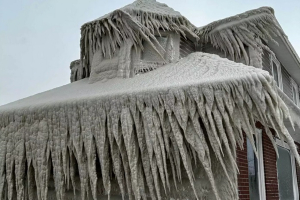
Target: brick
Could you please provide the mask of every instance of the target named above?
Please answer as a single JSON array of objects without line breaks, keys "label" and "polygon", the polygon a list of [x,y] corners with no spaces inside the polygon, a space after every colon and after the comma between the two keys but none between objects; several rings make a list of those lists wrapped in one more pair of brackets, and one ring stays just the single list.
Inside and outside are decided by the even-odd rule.
[{"label": "brick", "polygon": [[[277,164],[276,166],[277,158],[276,153],[274,149],[270,140],[263,130],[262,140],[263,148],[264,166],[266,195],[266,199],[271,200],[279,200],[278,182],[277,177]],[[238,175],[238,184],[239,200],[250,200],[249,186],[248,173],[248,169],[247,150],[246,139],[244,142],[243,150],[237,147],[237,162],[240,172]],[[300,171],[300,167],[297,167],[297,172],[298,182],[300,183]],[[298,183],[299,189],[300,191],[300,185]],[[243,138],[246,138],[245,133]],[[299,152],[300,154],[300,150],[298,148]],[[263,127],[260,124],[259,126]]]},{"label": "brick", "polygon": [[[237,164],[239,168],[240,173],[238,175],[238,183],[239,199],[242,200],[250,200],[249,188],[248,171],[247,151],[247,149],[246,140],[245,142],[244,140],[244,148],[243,150],[238,147],[237,148]],[[244,133],[244,138],[246,138],[246,136]]]},{"label": "brick", "polygon": [[275,200],[279,200],[278,182],[277,175],[277,164],[276,166],[277,158],[276,153],[270,140],[264,131],[263,132],[262,139],[263,149],[264,165],[265,181],[266,195],[266,199]]}]

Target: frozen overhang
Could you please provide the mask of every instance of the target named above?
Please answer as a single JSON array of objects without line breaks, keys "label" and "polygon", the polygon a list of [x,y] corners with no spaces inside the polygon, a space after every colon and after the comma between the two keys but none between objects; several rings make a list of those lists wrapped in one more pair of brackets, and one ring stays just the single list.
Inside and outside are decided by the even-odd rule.
[{"label": "frozen overhang", "polygon": [[[256,149],[253,137],[256,133],[256,120],[262,123],[265,127],[269,125],[277,131],[278,136],[287,142],[299,164],[300,160],[294,142],[283,123],[284,119],[289,116],[287,107],[278,95],[275,81],[266,71],[227,60],[215,55],[200,53],[193,53],[177,62],[168,64],[154,71],[127,79],[115,79],[89,84],[87,79],[82,80],[42,93],[0,107],[0,196],[11,196],[15,190],[20,197],[32,195],[32,191],[23,188],[35,188],[42,199],[47,199],[49,175],[53,167],[56,195],[62,199],[68,187],[71,191],[76,190],[73,183],[76,178],[73,172],[78,170],[82,199],[90,191],[95,200],[99,189],[109,195],[116,189],[110,183],[116,179],[122,195],[134,195],[138,200],[142,196],[147,196],[153,199],[165,195],[174,198],[174,190],[161,191],[159,186],[167,188],[181,185],[181,174],[185,174],[186,179],[194,196],[200,196],[203,190],[196,190],[194,177],[201,177],[199,181],[204,181],[213,198],[237,199],[237,182],[236,148],[243,145],[243,131]],[[200,170],[205,176],[195,176],[196,170]],[[10,187],[3,189],[5,185],[14,185],[18,184],[18,188]],[[269,138],[276,146],[272,133]],[[100,168],[97,169],[96,160],[99,160]],[[200,168],[193,163],[200,163]],[[102,182],[98,186],[98,179]],[[128,192],[123,188],[129,188]]]}]

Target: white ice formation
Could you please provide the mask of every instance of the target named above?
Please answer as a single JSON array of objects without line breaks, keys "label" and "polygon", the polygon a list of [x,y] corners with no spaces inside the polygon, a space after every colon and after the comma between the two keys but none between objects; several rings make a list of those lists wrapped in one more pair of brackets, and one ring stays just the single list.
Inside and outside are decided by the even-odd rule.
[{"label": "white ice formation", "polygon": [[[214,47],[223,51],[227,54],[231,56],[232,60],[237,60],[243,56],[245,60],[247,65],[249,65],[262,68],[262,64],[256,63],[251,63],[251,51],[258,52],[260,58],[263,53],[263,49],[267,50],[270,54],[274,54],[268,47],[266,44],[270,41],[277,43],[273,38],[279,35],[285,35],[278,23],[274,15],[274,10],[269,7],[262,7],[257,9],[251,10],[241,14],[213,22],[205,26],[197,29],[196,33],[200,38],[202,43],[211,43]],[[249,48],[249,52],[247,52],[247,48]]]},{"label": "white ice formation", "polygon": [[[0,199],[36,199],[43,200],[50,199],[48,187],[52,187],[56,196],[51,199],[96,199],[101,195],[115,195],[117,190],[123,198],[140,199],[189,198],[227,200],[238,199],[237,184],[236,146],[243,146],[243,131],[253,144],[255,132],[255,125],[257,121],[277,131],[276,136],[286,141],[289,145],[298,163],[300,162],[293,140],[282,122],[290,116],[287,108],[278,94],[275,81],[266,71],[227,60],[215,55],[203,53],[194,53],[176,63],[172,63],[154,71],[127,79],[111,79],[105,82],[88,83],[87,79],[82,80],[0,107]],[[267,127],[267,134],[275,146],[273,137]],[[54,180],[54,187],[50,182]]]},{"label": "white ice formation", "polygon": [[231,56],[232,60],[238,61],[242,56],[245,60],[245,64],[257,67],[262,68],[261,58],[264,49],[271,54],[275,54],[265,45],[270,41],[277,43],[273,38],[279,35],[285,35],[278,23],[274,15],[274,10],[269,7],[264,7],[246,12],[238,15],[214,22],[200,28],[197,28],[178,12],[164,4],[151,0],[138,0],[124,7],[85,24],[81,28],[81,60],[85,60],[77,74],[86,75],[82,78],[90,76],[92,58],[95,53],[101,51],[103,57],[111,57],[118,48],[126,41],[131,43],[135,49],[143,49],[143,41],[146,41],[160,56],[164,50],[155,36],[160,34],[163,31],[172,31],[185,37],[195,38],[195,41],[200,41],[198,45],[210,43],[216,48]]},{"label": "white ice formation", "polygon": [[161,31],[173,31],[184,36],[188,35],[197,39],[199,39],[195,33],[196,27],[178,12],[169,7],[165,4],[160,3],[153,0],[137,0],[135,2],[95,20],[84,24],[81,28],[81,39],[80,43],[81,49],[81,60],[84,59],[85,63],[82,70],[85,71],[84,73],[89,75],[91,71],[91,63],[92,57],[97,50],[101,51],[104,57],[108,55],[109,57],[126,41],[132,43],[135,49],[143,49],[142,40],[147,41],[159,55],[164,50],[156,39],[155,34],[160,34]]}]

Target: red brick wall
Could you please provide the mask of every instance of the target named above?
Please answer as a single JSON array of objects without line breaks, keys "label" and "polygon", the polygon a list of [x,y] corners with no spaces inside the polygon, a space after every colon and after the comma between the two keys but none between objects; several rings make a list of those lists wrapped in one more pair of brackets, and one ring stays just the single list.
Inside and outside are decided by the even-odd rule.
[{"label": "red brick wall", "polygon": [[248,171],[247,151],[247,149],[246,136],[244,135],[245,140],[244,141],[244,148],[242,151],[238,146],[237,149],[237,164],[239,168],[238,181],[239,200],[250,200],[249,188]]},{"label": "red brick wall", "polygon": [[[264,166],[265,179],[266,199],[269,200],[279,200],[279,196],[277,176],[277,166],[276,164],[277,160],[276,153],[274,149],[270,140],[263,130],[262,139],[263,148]],[[247,149],[246,136],[244,135],[245,140],[244,144],[244,148],[242,151],[238,146],[237,151],[237,162],[240,172],[238,175],[238,182],[239,200],[250,200],[249,187],[248,172]],[[297,168],[298,182],[300,183],[300,172],[300,168]],[[256,126],[259,128],[262,128],[261,124]],[[300,185],[298,183],[299,189],[300,191]],[[299,151],[300,154],[300,148]]]},{"label": "red brick wall", "polygon": [[262,137],[263,150],[264,164],[265,181],[266,197],[269,200],[279,200],[278,182],[277,175],[277,164],[276,166],[277,158],[276,153],[270,140],[267,135],[263,132]]}]

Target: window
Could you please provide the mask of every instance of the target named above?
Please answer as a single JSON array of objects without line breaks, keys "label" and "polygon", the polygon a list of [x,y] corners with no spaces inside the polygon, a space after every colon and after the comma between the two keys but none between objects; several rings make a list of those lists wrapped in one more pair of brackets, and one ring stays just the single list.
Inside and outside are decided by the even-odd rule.
[{"label": "window", "polygon": [[[143,44],[144,50],[142,54],[142,58],[141,59],[145,61],[158,62],[163,62],[163,59],[161,57],[153,48],[149,43],[148,41],[144,41]],[[157,40],[161,46],[162,47],[166,50],[167,46],[167,42],[168,38],[167,36],[155,36]],[[154,43],[155,46],[159,52],[163,55],[165,55],[164,54],[163,50],[156,45],[156,43]],[[151,41],[153,42],[152,39]]]},{"label": "window", "polygon": [[270,54],[270,59],[272,70],[272,74],[276,82],[278,87],[282,90],[283,86],[282,85],[281,67],[280,63],[276,58],[276,57]]},{"label": "window", "polygon": [[253,200],[261,200],[265,199],[266,195],[265,194],[265,189],[264,170],[263,163],[262,142],[262,137],[261,133],[262,131],[261,129],[257,129],[258,135],[257,133],[258,138],[255,138],[255,143],[258,154],[258,159],[256,156],[254,152],[254,150],[251,144],[249,139],[247,139],[247,150],[248,170],[249,187],[250,199]]},{"label": "window", "polygon": [[285,142],[278,140],[276,140],[278,149],[279,157],[277,160],[277,171],[278,177],[279,191],[279,195],[281,200],[297,200],[299,199],[298,188],[296,172],[295,165],[295,159],[293,155],[291,154],[288,146]]},{"label": "window", "polygon": [[142,40],[143,49],[136,49],[136,51],[133,51],[132,58],[132,67],[136,75],[146,73],[150,71],[154,70],[168,63],[179,60],[179,39],[180,35],[175,33],[166,31],[163,31],[159,33],[155,33],[156,42],[155,43],[152,37],[150,40],[152,44],[147,40]]},{"label": "window", "polygon": [[299,92],[297,83],[292,79],[291,80],[292,86],[293,100],[296,105],[299,105]]}]

